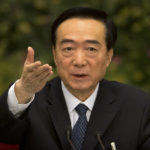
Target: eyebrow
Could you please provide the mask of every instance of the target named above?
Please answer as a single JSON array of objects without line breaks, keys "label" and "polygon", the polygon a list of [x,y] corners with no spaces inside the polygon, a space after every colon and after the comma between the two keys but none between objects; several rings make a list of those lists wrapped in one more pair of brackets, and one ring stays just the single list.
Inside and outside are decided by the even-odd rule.
[{"label": "eyebrow", "polygon": [[[101,43],[99,41],[95,40],[85,40],[84,43],[88,43],[92,44],[101,45]],[[70,39],[63,39],[61,42],[61,44],[68,43],[75,43],[75,41]]]},{"label": "eyebrow", "polygon": [[75,41],[70,39],[63,39],[61,42],[61,44],[68,43],[75,43]]},{"label": "eyebrow", "polygon": [[99,41],[95,40],[86,40],[85,43],[89,43],[98,45],[102,45],[101,44]]}]

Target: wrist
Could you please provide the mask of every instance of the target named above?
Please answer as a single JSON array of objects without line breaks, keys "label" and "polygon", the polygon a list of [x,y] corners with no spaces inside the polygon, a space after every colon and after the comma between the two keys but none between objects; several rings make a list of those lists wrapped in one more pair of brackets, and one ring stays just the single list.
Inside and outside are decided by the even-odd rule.
[{"label": "wrist", "polygon": [[33,97],[34,93],[30,93],[26,91],[20,79],[18,80],[17,80],[15,85],[14,90],[16,96],[19,104],[25,104],[29,102],[32,97]]}]

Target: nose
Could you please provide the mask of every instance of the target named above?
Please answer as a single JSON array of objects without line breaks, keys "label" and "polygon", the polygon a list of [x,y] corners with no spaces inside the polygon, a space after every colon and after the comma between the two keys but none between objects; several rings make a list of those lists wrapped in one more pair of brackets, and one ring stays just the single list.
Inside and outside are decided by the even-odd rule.
[{"label": "nose", "polygon": [[78,67],[82,67],[86,65],[87,63],[86,57],[83,51],[84,50],[77,50],[74,57],[73,61],[73,65]]}]

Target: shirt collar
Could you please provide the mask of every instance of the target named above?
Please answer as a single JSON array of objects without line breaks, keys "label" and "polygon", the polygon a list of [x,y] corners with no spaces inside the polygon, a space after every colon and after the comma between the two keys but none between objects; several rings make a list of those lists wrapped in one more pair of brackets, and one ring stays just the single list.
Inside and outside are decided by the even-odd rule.
[{"label": "shirt collar", "polygon": [[97,85],[93,93],[83,102],[82,102],[77,98],[71,94],[65,86],[62,80],[61,83],[62,89],[65,99],[69,114],[70,113],[76,108],[76,106],[80,103],[82,103],[86,105],[90,111],[92,111],[96,98],[99,86],[99,82]]}]

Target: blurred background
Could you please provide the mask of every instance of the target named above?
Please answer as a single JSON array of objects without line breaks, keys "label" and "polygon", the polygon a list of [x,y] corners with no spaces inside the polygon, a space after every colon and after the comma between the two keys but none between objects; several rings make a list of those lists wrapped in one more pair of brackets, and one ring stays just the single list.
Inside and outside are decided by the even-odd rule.
[{"label": "blurred background", "polygon": [[[150,92],[150,15],[149,0],[81,0],[16,0],[1,0],[0,3],[0,95],[5,90],[6,90],[10,83],[14,81],[19,78],[26,55],[28,46],[32,46],[35,50],[36,56],[36,60],[40,60],[44,63],[48,63],[54,66],[51,50],[50,33],[50,28],[52,23],[56,17],[63,11],[71,7],[80,6],[88,6],[106,11],[109,15],[114,21],[118,28],[118,39],[117,43],[115,47],[115,54],[112,63],[107,72],[106,79],[119,81],[125,83],[136,86],[145,91]],[[53,75],[56,76],[56,73]]]}]

